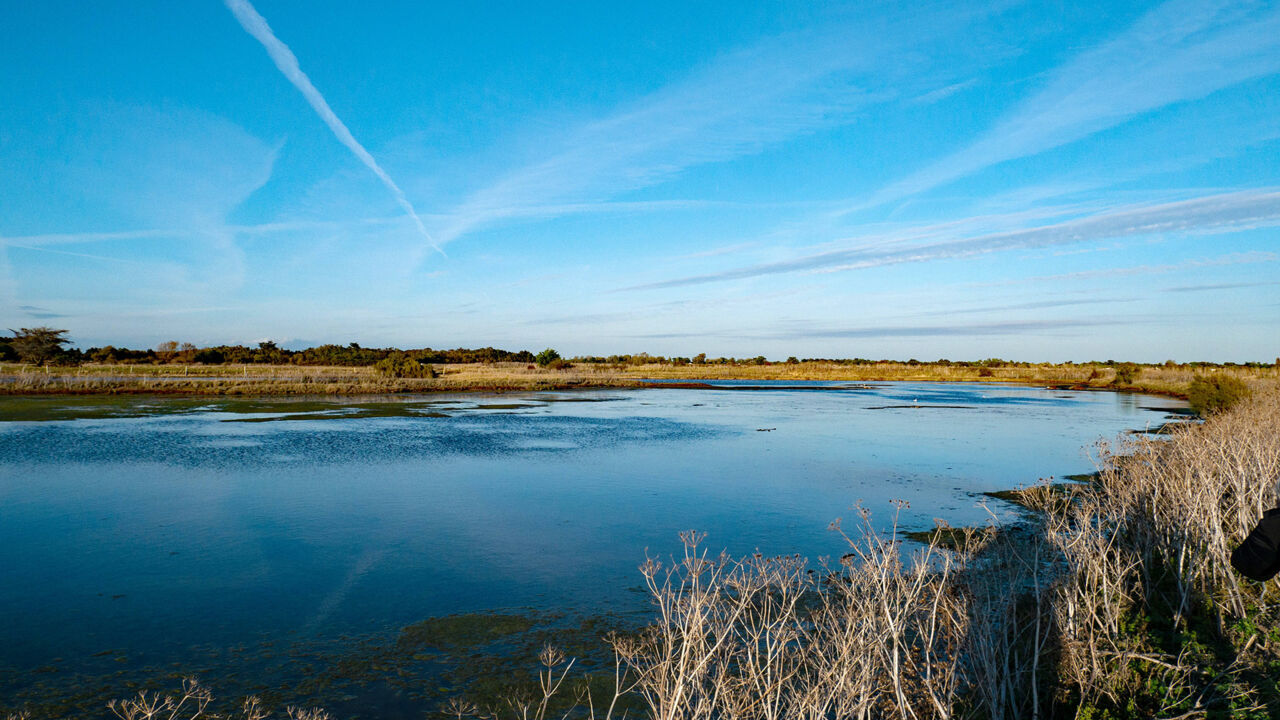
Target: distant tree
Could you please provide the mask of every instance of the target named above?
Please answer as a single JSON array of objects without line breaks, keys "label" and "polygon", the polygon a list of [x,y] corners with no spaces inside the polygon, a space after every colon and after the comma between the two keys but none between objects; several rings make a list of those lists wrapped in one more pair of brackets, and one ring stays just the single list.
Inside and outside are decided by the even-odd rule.
[{"label": "distant tree", "polygon": [[546,367],[552,363],[552,362],[561,358],[560,354],[555,350],[551,348],[547,348],[536,355],[536,361],[539,366]]},{"label": "distant tree", "polygon": [[179,342],[171,340],[158,344],[155,349],[158,359],[162,362],[168,362],[172,361],[178,350]]},{"label": "distant tree", "polygon": [[706,353],[699,353],[692,359],[692,363],[701,365],[707,363],[707,357]]},{"label": "distant tree", "polygon": [[63,346],[71,341],[64,337],[67,330],[43,326],[34,328],[23,328],[9,331],[14,335],[7,342],[20,359],[25,362],[41,365],[54,361],[66,352]]},{"label": "distant tree", "polygon": [[767,364],[767,359],[763,356],[757,356],[750,360],[751,364],[759,366]]},{"label": "distant tree", "polygon": [[799,364],[798,358],[794,356],[789,356],[785,362],[790,365],[794,365]]}]

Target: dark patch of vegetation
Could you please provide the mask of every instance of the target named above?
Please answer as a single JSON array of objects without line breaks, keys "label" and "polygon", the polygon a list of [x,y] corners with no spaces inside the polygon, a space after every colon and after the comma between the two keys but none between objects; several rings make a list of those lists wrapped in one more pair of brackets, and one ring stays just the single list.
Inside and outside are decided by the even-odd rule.
[{"label": "dark patch of vegetation", "polygon": [[933,545],[957,552],[967,552],[988,541],[998,531],[993,527],[978,528],[970,527],[952,527],[943,523],[934,528],[929,530],[901,532],[902,536],[925,545]]},{"label": "dark patch of vegetation", "polygon": [[1115,365],[1115,376],[1112,384],[1119,386],[1125,386],[1132,385],[1137,379],[1141,371],[1141,367],[1134,363],[1125,362]]},{"label": "dark patch of vegetation", "polygon": [[1188,388],[1188,401],[1192,410],[1203,417],[1224,411],[1250,396],[1250,390],[1247,384],[1235,377],[1224,375],[1204,375],[1196,374]]},{"label": "dark patch of vegetation", "polygon": [[397,641],[398,646],[404,648],[427,646],[438,648],[469,647],[491,643],[504,637],[529,630],[535,624],[531,618],[519,615],[474,613],[430,618],[403,628]]},{"label": "dark patch of vegetation", "polygon": [[63,346],[72,342],[66,336],[67,330],[41,326],[33,328],[24,328],[9,331],[14,335],[7,340],[7,346],[23,362],[39,365],[46,365],[68,358],[67,350]]},{"label": "dark patch of vegetation", "polygon": [[556,361],[561,359],[560,354],[555,350],[551,348],[546,348],[535,356],[536,364],[542,367],[546,367]]},{"label": "dark patch of vegetation", "polygon": [[1075,500],[1073,499],[1087,487],[1077,482],[1053,483],[1043,482],[1038,484],[1017,489],[985,492],[982,495],[1014,504],[1028,510],[1039,512],[1045,511],[1050,512],[1060,511]]},{"label": "dark patch of vegetation", "polygon": [[433,368],[405,354],[396,354],[387,357],[374,364],[374,370],[383,376],[394,378],[433,378],[437,376]]}]

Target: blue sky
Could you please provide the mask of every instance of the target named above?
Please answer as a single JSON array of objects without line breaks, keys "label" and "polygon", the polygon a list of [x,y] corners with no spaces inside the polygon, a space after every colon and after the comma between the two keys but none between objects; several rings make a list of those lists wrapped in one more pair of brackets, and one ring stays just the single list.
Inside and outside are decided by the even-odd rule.
[{"label": "blue sky", "polygon": [[227,1],[91,3],[7,3],[0,36],[0,276],[0,316],[8,326],[64,326],[79,345],[152,346],[169,338],[203,345],[272,339],[290,346],[356,341],[366,345],[556,347],[563,353],[908,358],[1270,360],[1280,354],[1280,3],[1174,1],[1153,4],[973,3],[567,3],[558,5]]}]

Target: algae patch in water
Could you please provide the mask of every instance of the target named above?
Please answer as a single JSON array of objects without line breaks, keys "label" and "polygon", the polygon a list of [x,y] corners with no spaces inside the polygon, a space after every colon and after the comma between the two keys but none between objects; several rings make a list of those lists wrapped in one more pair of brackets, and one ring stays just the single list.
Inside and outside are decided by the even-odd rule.
[{"label": "algae patch in water", "polygon": [[1012,490],[1005,490],[981,493],[982,495],[1012,503],[1026,510],[1035,511],[1045,510],[1056,511],[1063,509],[1065,505],[1072,503],[1079,494],[1087,491],[1089,485],[1078,482],[1066,482],[1064,483],[1053,483],[1039,484]]},{"label": "algae patch in water", "polygon": [[940,526],[929,530],[913,531],[906,531],[901,534],[906,538],[926,545],[933,544],[945,549],[963,552],[983,543],[998,531],[993,527],[980,528]]},{"label": "algae patch in water", "polygon": [[488,644],[507,637],[528,631],[535,624],[531,618],[519,615],[472,613],[431,618],[409,625],[401,630],[397,643],[400,648],[427,646],[439,648],[456,647],[473,647]]}]

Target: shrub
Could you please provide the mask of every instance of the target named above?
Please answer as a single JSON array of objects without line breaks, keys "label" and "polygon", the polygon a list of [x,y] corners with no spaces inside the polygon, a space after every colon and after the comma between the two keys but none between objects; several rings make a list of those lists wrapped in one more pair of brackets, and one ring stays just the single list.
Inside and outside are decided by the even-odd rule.
[{"label": "shrub", "polygon": [[562,358],[557,357],[545,365],[550,369],[555,370],[561,370],[571,368],[572,364]]},{"label": "shrub", "polygon": [[1134,382],[1141,370],[1141,369],[1136,363],[1121,363],[1115,366],[1115,376],[1113,380],[1113,384],[1118,385],[1130,385]]},{"label": "shrub", "polygon": [[537,354],[536,361],[539,366],[546,367],[550,365],[554,361],[560,359],[560,354],[555,350],[551,348],[547,348]]},{"label": "shrub", "polygon": [[1188,400],[1193,411],[1202,416],[1224,411],[1250,395],[1250,389],[1246,383],[1236,377],[1223,375],[1204,376],[1196,375],[1190,384],[1188,391]]},{"label": "shrub", "polygon": [[378,362],[373,366],[375,371],[382,376],[394,378],[433,378],[437,376],[431,365],[425,365],[406,355],[399,354],[389,356]]}]

